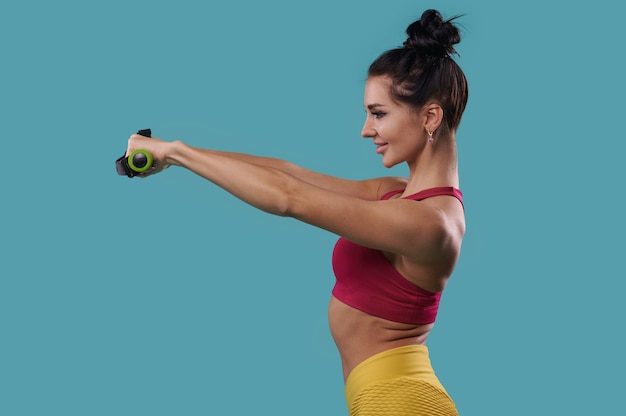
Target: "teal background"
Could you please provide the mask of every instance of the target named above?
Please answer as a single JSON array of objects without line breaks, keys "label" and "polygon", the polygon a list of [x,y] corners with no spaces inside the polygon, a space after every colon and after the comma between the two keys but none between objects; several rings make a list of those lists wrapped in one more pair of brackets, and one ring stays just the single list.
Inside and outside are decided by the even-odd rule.
[{"label": "teal background", "polygon": [[623,7],[609,0],[591,2],[407,1],[202,1],[4,2],[0,5],[0,136],[2,144],[0,230],[0,415],[346,415],[339,359],[327,329],[326,308],[333,281],[330,258],[335,236],[296,222],[258,212],[212,185],[176,167],[147,181],[116,176],[113,161],[123,153],[129,134],[149,126],[157,137],[183,140],[193,145],[280,157],[323,172],[353,178],[406,173],[403,169],[384,170],[370,142],[360,139],[363,87],[367,65],[382,51],[402,44],[405,27],[427,8],[439,8],[446,17],[463,13],[459,62],[470,81],[470,101],[458,134],[462,180],[469,222],[461,259],[442,301],[438,323],[429,340],[434,367],[464,416],[617,414],[622,411],[624,383],[624,236],[622,156],[626,148],[622,126],[625,86]]}]

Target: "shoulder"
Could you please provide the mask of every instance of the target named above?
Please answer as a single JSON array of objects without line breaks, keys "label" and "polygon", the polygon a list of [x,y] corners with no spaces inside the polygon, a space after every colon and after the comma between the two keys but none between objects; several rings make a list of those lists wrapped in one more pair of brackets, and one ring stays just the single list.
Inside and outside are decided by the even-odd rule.
[{"label": "shoulder", "polygon": [[407,178],[399,177],[393,177],[383,177],[372,179],[371,181],[375,182],[377,186],[376,193],[376,200],[379,200],[393,192],[398,192],[397,195],[393,195],[388,198],[391,199],[397,198],[406,187],[408,182]]},{"label": "shoulder", "polygon": [[459,201],[452,197],[446,196],[440,196],[419,201],[405,200],[420,205],[420,209],[415,209],[415,213],[421,212],[423,221],[407,222],[414,238],[409,245],[415,249],[395,258],[396,266],[403,276],[415,284],[433,292],[439,292],[443,290],[458,260],[466,228],[463,208]]}]

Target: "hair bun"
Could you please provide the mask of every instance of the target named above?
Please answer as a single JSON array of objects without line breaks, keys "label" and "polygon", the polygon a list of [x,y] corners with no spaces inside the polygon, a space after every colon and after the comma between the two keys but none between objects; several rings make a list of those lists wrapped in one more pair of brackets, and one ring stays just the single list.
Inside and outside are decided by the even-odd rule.
[{"label": "hair bun", "polygon": [[428,56],[441,58],[450,56],[452,54],[458,54],[453,46],[461,41],[460,34],[458,29],[452,22],[456,17],[444,21],[441,14],[436,10],[425,10],[420,19],[412,23],[406,30],[408,37],[403,46],[406,48],[411,48]]}]

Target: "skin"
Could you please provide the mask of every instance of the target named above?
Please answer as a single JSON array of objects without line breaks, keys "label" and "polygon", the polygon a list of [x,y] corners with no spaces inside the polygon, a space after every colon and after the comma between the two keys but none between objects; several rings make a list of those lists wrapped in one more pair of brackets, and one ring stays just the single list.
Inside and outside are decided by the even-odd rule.
[{"label": "skin", "polygon": [[[366,82],[364,102],[367,115],[362,131],[362,137],[372,140],[386,168],[405,162],[409,169],[409,178],[387,177],[356,181],[333,177],[311,171],[282,160],[236,153],[194,148],[180,141],[168,142],[158,139],[134,135],[129,138],[127,154],[139,148],[150,150],[155,160],[153,168],[140,176],[145,177],[155,174],[173,165],[184,167],[203,177],[249,204],[268,213],[294,218],[344,237],[358,244],[381,250],[394,267],[409,281],[429,291],[438,292],[443,290],[458,258],[465,227],[463,207],[456,198],[448,196],[433,197],[419,202],[400,198],[437,186],[459,186],[455,137],[453,131],[446,136],[434,134],[435,143],[428,143],[428,132],[436,132],[442,121],[444,110],[434,101],[417,110],[394,100],[390,94],[390,80],[385,77],[372,77]],[[372,316],[348,306],[331,296],[329,307],[330,328],[341,357],[345,378],[357,364],[370,356],[388,349],[410,344],[424,344],[433,325],[406,325]],[[387,192],[404,188],[404,193],[386,201],[380,201],[380,197]]]}]

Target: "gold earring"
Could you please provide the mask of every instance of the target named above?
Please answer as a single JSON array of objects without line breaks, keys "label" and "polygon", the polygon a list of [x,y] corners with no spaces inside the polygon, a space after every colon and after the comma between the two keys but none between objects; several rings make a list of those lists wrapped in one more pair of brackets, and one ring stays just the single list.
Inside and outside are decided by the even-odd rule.
[{"label": "gold earring", "polygon": [[434,141],[433,135],[433,131],[428,131],[429,139],[428,137],[428,142],[432,144]]}]

